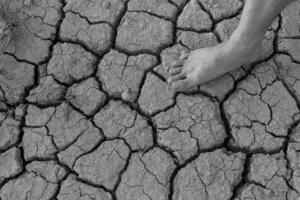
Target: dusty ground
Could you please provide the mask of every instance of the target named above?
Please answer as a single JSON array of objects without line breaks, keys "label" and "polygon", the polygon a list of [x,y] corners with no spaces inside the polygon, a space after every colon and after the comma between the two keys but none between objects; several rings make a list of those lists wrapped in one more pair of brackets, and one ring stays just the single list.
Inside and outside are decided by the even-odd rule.
[{"label": "dusty ground", "polygon": [[237,0],[42,0],[34,0],[32,5],[24,6],[21,0],[11,0],[7,14],[15,23],[13,44],[0,59],[0,200],[206,200],[297,200],[300,196],[300,14],[300,1],[291,4],[272,25],[266,35],[263,54],[259,60],[198,88],[194,88],[184,94],[174,93],[166,82],[168,66],[183,50],[199,48],[216,44],[227,38],[237,24],[244,2]]}]

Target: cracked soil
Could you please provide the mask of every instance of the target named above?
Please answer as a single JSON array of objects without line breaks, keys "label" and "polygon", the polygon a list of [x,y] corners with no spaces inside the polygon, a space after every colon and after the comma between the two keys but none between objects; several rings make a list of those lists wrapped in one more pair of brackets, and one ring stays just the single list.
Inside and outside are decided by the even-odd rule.
[{"label": "cracked soil", "polygon": [[237,25],[244,2],[239,0],[34,0],[26,6],[22,0],[4,0],[6,15],[14,25],[12,43],[0,57],[0,200],[300,200],[300,0],[290,4],[277,18],[266,33],[263,52],[258,60],[205,84],[182,93],[175,93],[166,82],[170,63],[184,51],[215,45],[227,39]]}]

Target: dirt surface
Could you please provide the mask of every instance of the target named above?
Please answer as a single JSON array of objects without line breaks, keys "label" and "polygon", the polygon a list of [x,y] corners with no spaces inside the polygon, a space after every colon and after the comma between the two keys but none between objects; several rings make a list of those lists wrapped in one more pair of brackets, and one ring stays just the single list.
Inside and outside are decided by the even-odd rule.
[{"label": "dirt surface", "polygon": [[12,43],[0,57],[0,200],[203,200],[300,200],[300,2],[296,1],[286,8],[270,27],[264,39],[264,50],[258,60],[208,83],[181,93],[175,93],[166,81],[170,64],[184,51],[215,45],[228,38],[238,23],[244,1],[235,0],[34,0],[26,6],[22,0],[4,0],[6,14],[14,25]]}]

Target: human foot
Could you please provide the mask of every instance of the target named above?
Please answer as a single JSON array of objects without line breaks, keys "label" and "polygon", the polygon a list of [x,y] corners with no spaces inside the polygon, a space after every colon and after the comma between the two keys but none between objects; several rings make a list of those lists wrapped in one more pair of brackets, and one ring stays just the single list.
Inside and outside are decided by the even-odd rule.
[{"label": "human foot", "polygon": [[251,45],[242,44],[238,42],[227,41],[215,46],[195,50],[189,53],[184,53],[181,58],[172,65],[170,71],[169,70],[170,77],[168,81],[172,86],[175,91],[183,91],[192,87],[205,83],[239,67],[244,64],[248,63],[257,59],[260,54],[262,43],[259,39],[256,41],[252,41]]}]

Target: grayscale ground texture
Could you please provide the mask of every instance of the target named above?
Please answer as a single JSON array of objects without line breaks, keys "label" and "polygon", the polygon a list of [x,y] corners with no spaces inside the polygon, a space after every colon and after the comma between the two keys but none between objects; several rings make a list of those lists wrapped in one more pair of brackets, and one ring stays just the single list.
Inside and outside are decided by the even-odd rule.
[{"label": "grayscale ground texture", "polygon": [[24,5],[22,0],[10,0],[6,15],[12,19],[14,24],[12,44],[0,58],[0,200],[297,200],[300,196],[300,24],[300,1],[295,2],[286,8],[270,27],[264,39],[264,50],[259,60],[201,86],[182,93],[174,93],[166,81],[170,63],[184,51],[215,45],[227,39],[238,23],[244,1],[236,0],[35,0],[30,5]]}]

